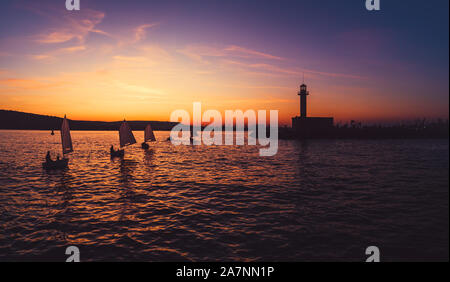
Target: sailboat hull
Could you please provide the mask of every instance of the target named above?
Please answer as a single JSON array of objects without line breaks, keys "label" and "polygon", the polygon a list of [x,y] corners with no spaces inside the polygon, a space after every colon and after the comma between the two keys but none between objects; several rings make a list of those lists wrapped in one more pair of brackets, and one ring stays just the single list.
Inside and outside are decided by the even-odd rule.
[{"label": "sailboat hull", "polygon": [[122,149],[123,150],[111,151],[110,154],[111,158],[120,157],[124,157],[124,150]]},{"label": "sailboat hull", "polygon": [[42,163],[43,168],[46,170],[56,170],[68,168],[68,165],[69,159],[65,158],[62,158],[64,159],[47,162]]}]

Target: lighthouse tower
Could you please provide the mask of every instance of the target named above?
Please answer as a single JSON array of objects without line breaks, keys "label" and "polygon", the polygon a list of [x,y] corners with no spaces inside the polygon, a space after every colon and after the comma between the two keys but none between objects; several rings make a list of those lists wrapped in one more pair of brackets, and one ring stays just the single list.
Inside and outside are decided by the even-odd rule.
[{"label": "lighthouse tower", "polygon": [[309,94],[309,92],[307,90],[307,86],[303,83],[300,87],[300,92],[299,90],[298,94],[300,97],[300,117],[302,118],[306,118],[307,116],[307,97]]},{"label": "lighthouse tower", "polygon": [[292,127],[295,134],[297,138],[307,138],[326,137],[333,133],[332,132],[334,121],[333,117],[307,117],[307,96],[309,95],[306,84],[302,83],[299,90],[298,94],[300,97],[300,116],[292,117]]}]

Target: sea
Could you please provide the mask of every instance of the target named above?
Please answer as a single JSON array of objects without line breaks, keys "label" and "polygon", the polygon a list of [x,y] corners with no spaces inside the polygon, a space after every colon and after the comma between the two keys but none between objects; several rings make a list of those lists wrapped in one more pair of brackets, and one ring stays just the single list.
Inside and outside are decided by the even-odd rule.
[{"label": "sea", "polygon": [[157,142],[149,142],[150,149],[146,151],[140,148],[144,132],[134,131],[138,144],[126,147],[124,159],[110,159],[109,146],[119,144],[118,132],[110,131],[72,131],[74,152],[69,154],[69,168],[61,171],[46,171],[41,167],[48,150],[54,159],[61,151],[59,131],[52,136],[49,131],[17,131],[1,130],[0,135],[0,261],[66,261],[66,247],[75,246],[80,250],[80,261],[240,261],[244,262],[273,261],[366,261],[366,247],[375,246],[380,250],[380,261],[436,261],[449,259],[449,139],[359,140],[279,140],[277,155],[270,157],[259,156],[259,146],[214,146],[174,145],[168,140],[169,132],[155,131]]}]

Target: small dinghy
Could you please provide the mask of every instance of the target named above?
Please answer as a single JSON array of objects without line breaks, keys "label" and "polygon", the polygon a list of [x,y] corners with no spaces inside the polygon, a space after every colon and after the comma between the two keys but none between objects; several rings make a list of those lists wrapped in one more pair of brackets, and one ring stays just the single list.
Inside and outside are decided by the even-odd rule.
[{"label": "small dinghy", "polygon": [[56,161],[51,160],[48,162],[46,162],[42,163],[44,169],[47,170],[51,170],[64,169],[68,167],[68,165],[69,159],[65,158],[64,158],[60,160],[54,160]]},{"label": "small dinghy", "polygon": [[120,158],[124,157],[124,149],[120,149],[116,150],[112,149],[110,152],[111,158],[120,157]]},{"label": "small dinghy", "polygon": [[126,123],[125,118],[119,129],[119,133],[120,145],[121,149],[115,150],[114,149],[112,145],[110,149],[110,154],[111,158],[113,158],[120,157],[120,158],[124,157],[124,152],[125,154],[123,147],[131,145],[136,143],[136,141],[131,129],[127,122]]},{"label": "small dinghy", "polygon": [[62,146],[63,158],[61,159],[54,160],[54,161],[50,159],[49,151],[48,153],[48,157],[46,161],[47,162],[42,163],[43,168],[46,170],[51,170],[64,169],[68,167],[69,160],[65,155],[71,152],[73,152],[73,147],[71,138],[69,125],[65,115],[61,128],[61,142]]},{"label": "small dinghy", "polygon": [[148,150],[150,146],[145,142],[152,142],[156,141],[156,139],[154,135],[153,131],[150,124],[148,124],[145,129],[144,132],[144,141],[141,145],[141,148],[147,150]]}]

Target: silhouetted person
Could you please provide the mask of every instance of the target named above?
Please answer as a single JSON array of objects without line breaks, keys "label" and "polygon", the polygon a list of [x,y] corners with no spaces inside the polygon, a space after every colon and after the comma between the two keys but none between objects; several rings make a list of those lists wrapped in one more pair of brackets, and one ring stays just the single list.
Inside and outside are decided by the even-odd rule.
[{"label": "silhouetted person", "polygon": [[51,158],[50,151],[48,151],[45,158],[46,158],[46,162],[48,163],[52,161]]},{"label": "silhouetted person", "polygon": [[57,161],[61,160],[60,159],[60,155],[58,153],[57,157]]},{"label": "silhouetted person", "polygon": [[113,154],[114,152],[114,148],[112,144],[110,148],[110,153]]}]

